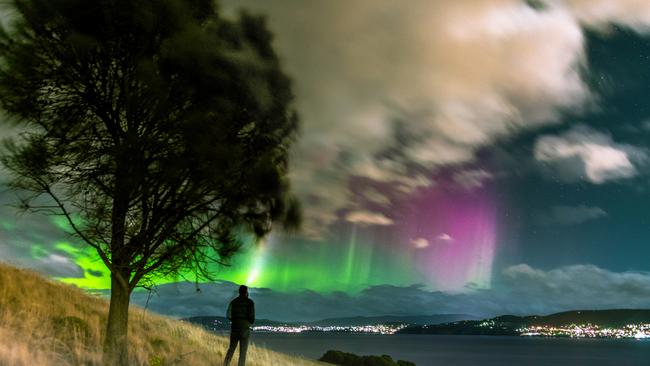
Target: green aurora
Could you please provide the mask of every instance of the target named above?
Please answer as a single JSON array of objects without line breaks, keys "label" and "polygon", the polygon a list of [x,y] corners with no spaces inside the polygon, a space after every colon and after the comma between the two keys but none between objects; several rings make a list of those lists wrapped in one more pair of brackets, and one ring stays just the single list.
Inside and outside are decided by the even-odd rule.
[{"label": "green aurora", "polygon": [[[240,252],[233,257],[228,266],[214,265],[211,269],[215,279],[285,292],[308,290],[320,292],[343,291],[352,294],[372,285],[409,285],[415,283],[420,276],[410,265],[410,254],[402,250],[380,247],[359,237],[356,227],[352,227],[347,241],[338,243],[293,240],[291,245],[284,245],[276,235],[258,242],[246,240]],[[59,277],[55,279],[89,290],[106,290],[110,288],[110,273],[93,248],[77,242],[65,233],[70,231],[70,227],[59,217],[49,219],[53,227],[61,233],[60,237],[51,240],[41,237],[35,237],[33,242],[24,244],[30,247],[31,260],[40,260],[55,252],[66,256],[83,270],[83,277]],[[173,277],[159,277],[154,279],[153,284],[158,285],[183,281],[204,283],[205,279],[197,281],[195,274],[187,272]],[[10,222],[2,222],[2,229],[8,232],[15,230],[16,225]]]}]

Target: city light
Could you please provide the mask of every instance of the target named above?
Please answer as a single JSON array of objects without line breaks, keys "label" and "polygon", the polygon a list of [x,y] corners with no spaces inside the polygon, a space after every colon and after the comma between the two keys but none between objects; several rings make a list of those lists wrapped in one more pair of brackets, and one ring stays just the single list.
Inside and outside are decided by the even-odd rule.
[{"label": "city light", "polygon": [[610,338],[621,339],[628,338],[641,339],[650,338],[650,324],[629,324],[619,328],[612,328],[608,327],[602,328],[598,325],[586,324],[572,324],[565,326],[531,326],[518,329],[522,336],[549,337],[591,338]]},{"label": "city light", "polygon": [[405,324],[393,324],[389,325],[374,325],[352,326],[310,326],[306,325],[294,326],[255,326],[251,328],[255,331],[260,332],[287,333],[319,332],[339,332],[354,333],[377,334],[387,335],[392,334],[408,326]]}]

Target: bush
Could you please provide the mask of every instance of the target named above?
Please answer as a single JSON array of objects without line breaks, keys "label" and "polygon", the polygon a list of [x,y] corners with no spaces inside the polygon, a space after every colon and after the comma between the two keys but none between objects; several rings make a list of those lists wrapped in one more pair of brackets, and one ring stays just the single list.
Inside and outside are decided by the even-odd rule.
[{"label": "bush", "polygon": [[415,366],[415,364],[411,362],[400,360],[395,362],[390,355],[374,356],[360,356],[350,353],[334,350],[328,350],[319,360],[319,361],[342,366]]},{"label": "bush", "polygon": [[417,366],[414,363],[407,361],[402,360],[398,360],[397,363],[398,366]]}]

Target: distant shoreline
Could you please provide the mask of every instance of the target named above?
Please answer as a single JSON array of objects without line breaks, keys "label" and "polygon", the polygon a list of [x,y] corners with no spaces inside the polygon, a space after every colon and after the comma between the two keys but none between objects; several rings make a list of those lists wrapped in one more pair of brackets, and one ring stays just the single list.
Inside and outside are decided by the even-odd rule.
[{"label": "distant shoreline", "polygon": [[[400,334],[463,335],[556,338],[606,338],[619,339],[623,338],[638,339],[650,338],[650,310],[640,309],[615,309],[613,310],[581,310],[558,313],[542,316],[520,316],[506,315],[488,319],[481,319],[443,321],[433,324],[415,324],[397,320],[430,321],[446,319],[463,315],[440,315],[401,317],[396,316],[372,317],[335,318],[305,323],[292,323],[263,320],[257,322],[253,330],[260,333],[281,333],[285,334],[304,333],[336,333],[385,335]],[[224,317],[203,316],[183,319],[215,332],[228,332],[230,323]]]}]

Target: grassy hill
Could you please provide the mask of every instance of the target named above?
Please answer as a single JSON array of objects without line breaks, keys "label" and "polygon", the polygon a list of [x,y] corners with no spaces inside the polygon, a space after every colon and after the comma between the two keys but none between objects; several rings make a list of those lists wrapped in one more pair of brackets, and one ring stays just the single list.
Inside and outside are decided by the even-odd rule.
[{"label": "grassy hill", "polygon": [[[101,365],[101,348],[108,308],[107,300],[89,295],[77,288],[46,279],[35,273],[0,263],[0,365],[20,366],[25,365],[59,366],[68,365]],[[196,366],[221,364],[227,347],[227,339],[211,334],[196,326],[147,312],[140,308],[131,307],[129,335],[131,365],[191,365]],[[247,364],[253,366],[284,365],[306,365],[315,366],[321,363],[288,356],[253,346],[249,348]],[[237,352],[231,364],[236,364]]]}]

